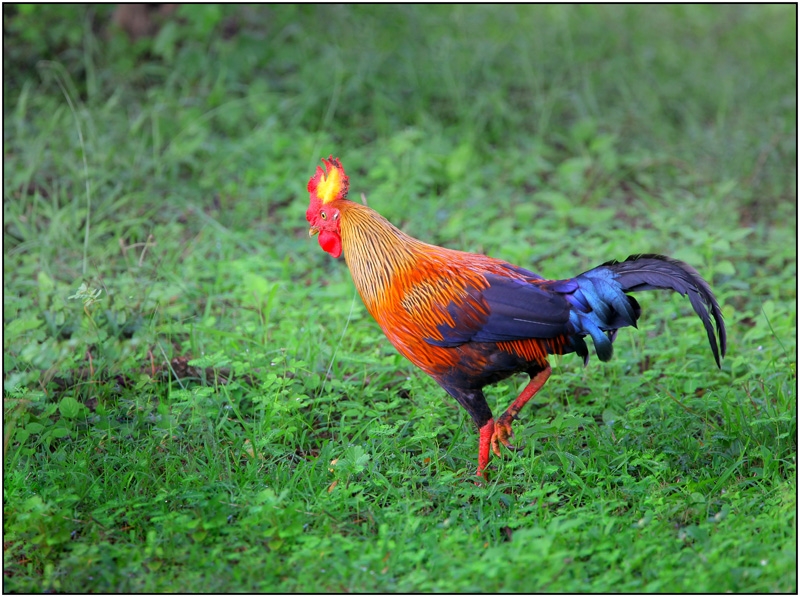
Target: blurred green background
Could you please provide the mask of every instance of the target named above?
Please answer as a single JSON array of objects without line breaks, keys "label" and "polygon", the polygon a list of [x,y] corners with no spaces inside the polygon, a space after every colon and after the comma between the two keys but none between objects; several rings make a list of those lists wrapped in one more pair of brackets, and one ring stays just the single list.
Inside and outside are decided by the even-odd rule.
[{"label": "blurred green background", "polygon": [[[109,5],[3,5],[4,565],[6,591],[45,591],[796,591],[796,424],[797,18],[795,5],[547,6],[154,5],[142,9]],[[699,323],[681,297],[645,294],[641,330],[621,333],[612,364],[557,359],[538,414],[533,407],[515,426],[524,453],[493,460],[489,485],[474,487],[476,433],[463,412],[391,348],[356,296],[344,262],[331,260],[307,234],[305,186],[320,157],[340,156],[351,180],[351,199],[361,198],[410,234],[429,242],[491,254],[553,278],[572,276],[606,260],[656,251],[689,261],[713,284],[729,326],[729,357],[715,370]],[[489,393],[499,413],[522,382],[508,380]]]}]

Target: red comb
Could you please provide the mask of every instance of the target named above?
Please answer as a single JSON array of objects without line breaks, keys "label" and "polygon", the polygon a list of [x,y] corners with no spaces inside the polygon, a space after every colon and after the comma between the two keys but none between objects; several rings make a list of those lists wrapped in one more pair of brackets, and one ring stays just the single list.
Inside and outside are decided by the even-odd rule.
[{"label": "red comb", "polygon": [[322,158],[322,161],[325,166],[326,170],[319,166],[317,167],[315,175],[310,178],[307,189],[310,194],[318,198],[323,203],[328,203],[335,200],[346,198],[349,188],[349,180],[343,168],[339,159],[335,158],[331,155],[328,159]]}]

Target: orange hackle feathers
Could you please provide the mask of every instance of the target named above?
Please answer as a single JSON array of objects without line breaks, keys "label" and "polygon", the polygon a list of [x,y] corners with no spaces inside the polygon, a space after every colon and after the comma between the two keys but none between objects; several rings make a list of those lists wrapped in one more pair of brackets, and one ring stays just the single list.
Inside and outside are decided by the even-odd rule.
[{"label": "orange hackle feathers", "polygon": [[318,165],[315,175],[310,178],[308,185],[308,192],[315,196],[324,204],[337,200],[346,198],[349,188],[349,180],[338,158],[334,158],[331,154],[327,160],[323,158],[322,161],[327,170],[324,170]]}]

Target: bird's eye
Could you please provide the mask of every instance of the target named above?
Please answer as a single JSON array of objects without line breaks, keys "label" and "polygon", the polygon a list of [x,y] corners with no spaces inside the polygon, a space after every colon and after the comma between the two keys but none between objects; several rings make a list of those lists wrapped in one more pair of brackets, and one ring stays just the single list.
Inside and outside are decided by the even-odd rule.
[{"label": "bird's eye", "polygon": [[323,220],[325,220],[327,219],[327,215],[326,212],[322,211],[321,213],[320,211],[320,215]]}]

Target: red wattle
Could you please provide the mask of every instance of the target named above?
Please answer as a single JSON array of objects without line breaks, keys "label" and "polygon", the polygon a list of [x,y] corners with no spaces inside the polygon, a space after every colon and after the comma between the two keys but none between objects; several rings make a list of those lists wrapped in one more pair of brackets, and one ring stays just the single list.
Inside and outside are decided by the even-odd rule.
[{"label": "red wattle", "polygon": [[329,231],[321,231],[318,237],[318,241],[322,249],[331,255],[335,258],[341,257],[342,249],[342,245],[340,236],[337,233]]}]

